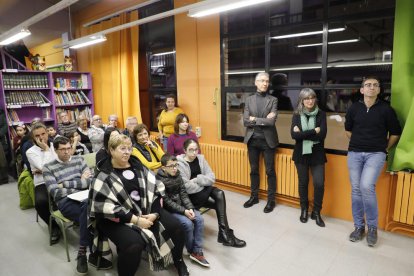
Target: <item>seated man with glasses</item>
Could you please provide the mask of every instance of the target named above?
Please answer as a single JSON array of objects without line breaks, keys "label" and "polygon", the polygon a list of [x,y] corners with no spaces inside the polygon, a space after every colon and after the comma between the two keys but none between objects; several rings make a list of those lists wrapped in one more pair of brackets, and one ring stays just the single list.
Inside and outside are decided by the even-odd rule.
[{"label": "seated man with glasses", "polygon": [[103,146],[104,131],[104,127],[102,122],[102,118],[98,115],[94,115],[92,118],[92,122],[91,126],[88,131],[88,136],[90,141],[92,145],[92,151],[94,152],[98,152]]},{"label": "seated man with glasses", "polygon": [[[91,247],[92,237],[90,233],[87,229],[87,199],[80,201],[73,200],[68,197],[69,195],[89,188],[92,179],[92,175],[83,158],[79,156],[72,156],[72,150],[69,139],[60,135],[54,139],[53,145],[57,156],[56,160],[50,162],[44,166],[43,173],[44,179],[47,189],[63,216],[78,223],[80,227],[80,236],[79,249],[77,259],[77,272],[84,275],[88,270],[86,254],[87,247]],[[108,269],[113,266],[110,262],[102,258],[100,265],[100,269]],[[89,257],[89,263],[96,267],[98,257],[92,254]]]}]

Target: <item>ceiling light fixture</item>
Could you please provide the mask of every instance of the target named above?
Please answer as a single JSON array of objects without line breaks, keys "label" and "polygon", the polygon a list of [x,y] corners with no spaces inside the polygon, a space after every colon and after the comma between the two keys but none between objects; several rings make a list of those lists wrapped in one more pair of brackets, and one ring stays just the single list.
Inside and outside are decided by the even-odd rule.
[{"label": "ceiling light fixture", "polygon": [[[321,30],[319,31],[315,31],[298,33],[283,35],[271,37],[273,39],[279,39],[297,37],[307,36],[321,34],[324,32]],[[347,28],[345,27],[339,27],[341,28],[337,28],[329,29],[328,31],[329,33],[336,32],[344,31]]]},{"label": "ceiling light fixture", "polygon": [[[336,44],[340,44],[351,43],[358,42],[360,41],[359,37],[358,39],[351,39],[347,40],[335,41],[328,42],[329,45]],[[305,47],[322,46],[322,43],[316,43],[312,44],[304,44],[298,45],[295,47],[301,48]]]},{"label": "ceiling light fixture", "polygon": [[31,34],[27,29],[30,26],[48,17],[80,0],[63,0],[58,3],[35,15],[16,26],[7,31],[0,35],[0,40],[2,44],[0,45],[7,45],[4,43],[14,36],[19,37],[15,40],[7,43],[8,44],[23,38]]},{"label": "ceiling light fixture", "polygon": [[25,29],[21,29],[20,32],[17,33],[11,36],[0,42],[0,45],[7,45],[19,40],[32,34],[31,33],[29,30]]},{"label": "ceiling light fixture", "polygon": [[80,40],[77,41],[76,44],[69,45],[69,48],[76,49],[91,45],[106,41],[108,39],[103,35],[99,35],[101,36],[94,36],[84,37]]},{"label": "ceiling light fixture", "polygon": [[153,54],[152,56],[161,56],[166,55],[173,54],[177,51],[168,51],[170,52],[165,52]]},{"label": "ceiling light fixture", "polygon": [[193,17],[202,17],[223,12],[232,10],[245,7],[259,4],[267,2],[274,1],[275,0],[229,0],[225,1],[219,0],[205,1],[200,7],[194,8],[189,10],[188,16]]}]

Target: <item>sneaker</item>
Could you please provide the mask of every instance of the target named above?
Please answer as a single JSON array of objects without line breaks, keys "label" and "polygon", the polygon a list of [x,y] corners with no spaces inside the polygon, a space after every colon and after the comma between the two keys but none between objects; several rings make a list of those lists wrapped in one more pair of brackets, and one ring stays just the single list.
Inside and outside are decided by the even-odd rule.
[{"label": "sneaker", "polygon": [[362,240],[363,237],[365,233],[365,228],[361,227],[355,227],[355,230],[350,234],[349,239],[350,241],[354,242]]},{"label": "sneaker", "polygon": [[78,255],[77,260],[77,273],[80,275],[86,275],[88,272],[87,258],[86,255]]},{"label": "sneaker", "polygon": [[112,267],[112,262],[108,260],[103,257],[100,258],[100,262],[98,267],[98,256],[99,256],[97,252],[95,252],[90,254],[89,255],[88,263],[92,266],[98,269],[105,270],[111,269]]},{"label": "sneaker", "polygon": [[203,253],[201,252],[197,253],[191,253],[190,255],[190,259],[205,267],[210,267],[210,265],[203,255]]},{"label": "sneaker", "polygon": [[61,232],[59,228],[57,227],[59,226],[52,226],[51,235],[51,243],[52,245],[58,243],[61,235]]},{"label": "sneaker", "polygon": [[367,236],[366,238],[368,246],[372,247],[376,245],[378,237],[377,232],[377,228],[373,227],[369,227],[368,230]]}]

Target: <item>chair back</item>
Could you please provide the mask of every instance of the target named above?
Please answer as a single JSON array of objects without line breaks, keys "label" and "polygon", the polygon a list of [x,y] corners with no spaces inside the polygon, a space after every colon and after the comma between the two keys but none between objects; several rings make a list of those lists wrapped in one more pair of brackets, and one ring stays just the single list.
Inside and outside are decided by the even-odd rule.
[{"label": "chair back", "polygon": [[84,158],[84,159],[88,167],[92,170],[95,168],[96,164],[96,152],[91,152],[93,153],[89,153],[81,156]]}]

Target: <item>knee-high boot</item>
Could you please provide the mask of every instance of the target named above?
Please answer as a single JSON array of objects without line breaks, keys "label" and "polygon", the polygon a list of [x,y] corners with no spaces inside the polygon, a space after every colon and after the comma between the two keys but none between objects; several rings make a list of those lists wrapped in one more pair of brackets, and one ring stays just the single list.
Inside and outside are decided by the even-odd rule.
[{"label": "knee-high boot", "polygon": [[212,200],[208,200],[208,206],[207,207],[215,209],[217,217],[219,230],[218,233],[218,242],[226,246],[239,247],[244,247],[246,244],[246,242],[237,238],[234,234],[234,231],[229,227],[227,217],[226,208],[226,204],[225,195],[223,191],[215,187],[210,194]]}]

